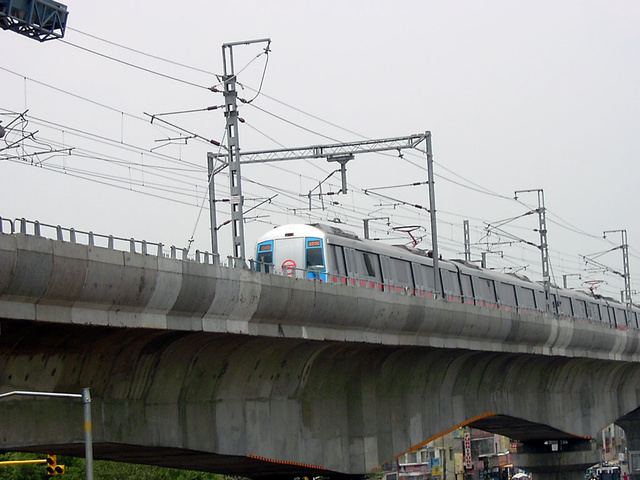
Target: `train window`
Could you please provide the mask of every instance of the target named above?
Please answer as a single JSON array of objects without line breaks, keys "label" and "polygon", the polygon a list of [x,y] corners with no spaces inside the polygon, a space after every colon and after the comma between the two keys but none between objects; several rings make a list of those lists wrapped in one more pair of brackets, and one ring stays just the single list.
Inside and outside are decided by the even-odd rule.
[{"label": "train window", "polygon": [[336,245],[332,245],[329,251],[330,251],[333,257],[333,264],[335,265],[336,273],[341,276],[346,276],[347,274],[345,261],[344,250],[342,246]]},{"label": "train window", "polygon": [[495,286],[493,280],[485,278],[475,277],[476,283],[478,287],[476,291],[481,299],[492,302],[496,302]]},{"label": "train window", "polygon": [[498,287],[499,300],[501,304],[513,306],[517,306],[516,297],[515,286],[507,283],[499,282]]},{"label": "train window", "polygon": [[638,323],[638,316],[637,312],[631,312],[631,317],[632,325],[630,325],[634,328],[639,328],[640,325]]},{"label": "train window", "polygon": [[449,294],[456,295],[456,296],[461,295],[460,286],[458,280],[457,273],[445,269],[441,269],[441,274],[444,292]]},{"label": "train window", "polygon": [[324,267],[324,263],[322,251],[322,248],[307,248],[306,253],[306,268],[317,267]]},{"label": "train window", "polygon": [[377,280],[381,280],[381,276],[379,258],[377,254],[373,254],[367,253],[360,251],[356,251],[356,254],[358,262],[358,271],[361,272],[361,276],[366,276],[377,279]]},{"label": "train window", "polygon": [[347,273],[350,277],[351,276],[357,277],[357,266],[355,258],[355,251],[351,248],[344,248],[345,257],[346,261]]},{"label": "train window", "polygon": [[577,299],[573,299],[574,315],[579,318],[587,318],[587,305],[585,301],[583,300]]},{"label": "train window", "polygon": [[256,270],[266,272],[264,273],[269,273],[269,265],[273,264],[273,241],[271,240],[260,243],[257,248],[257,259]]},{"label": "train window", "polygon": [[535,290],[534,293],[535,293],[536,303],[537,309],[541,311],[546,311],[546,301],[545,294],[543,290]]},{"label": "train window", "polygon": [[395,275],[394,276],[397,281],[402,284],[409,285],[413,285],[413,280],[412,282],[410,263],[399,259],[392,258],[391,259]]},{"label": "train window", "polygon": [[601,309],[603,315],[603,319],[605,323],[612,325],[615,325],[615,318],[613,310],[613,308],[608,306],[606,306]]},{"label": "train window", "polygon": [[590,312],[590,318],[593,320],[597,321],[601,321],[602,319],[600,313],[600,308],[598,304],[590,302],[588,305]]},{"label": "train window", "polygon": [[473,292],[471,276],[467,274],[462,274],[461,272],[460,277],[460,279],[462,291],[462,295],[469,298],[473,298],[474,297]]},{"label": "train window", "polygon": [[559,313],[560,305],[560,301],[556,294],[551,293],[550,296],[551,312],[555,314]]},{"label": "train window", "polygon": [[363,257],[366,271],[367,271],[368,276],[373,277],[375,277],[377,272],[371,259],[371,255],[366,253],[363,253]]},{"label": "train window", "polygon": [[383,281],[390,284],[393,283],[393,278],[390,260],[390,258],[386,256],[380,256],[382,271]]},{"label": "train window", "polygon": [[416,281],[416,287],[424,289],[430,291],[434,291],[434,280],[433,267],[429,265],[417,264],[413,264],[414,274]]},{"label": "train window", "polygon": [[536,306],[534,292],[532,289],[523,287],[518,287],[518,302],[519,306],[526,308],[535,308]]},{"label": "train window", "polygon": [[623,309],[616,309],[615,314],[616,312],[616,325],[625,327],[628,326],[626,311]]},{"label": "train window", "polygon": [[559,313],[564,314],[562,315],[572,316],[573,314],[570,297],[565,296],[561,296],[560,299],[559,309]]}]

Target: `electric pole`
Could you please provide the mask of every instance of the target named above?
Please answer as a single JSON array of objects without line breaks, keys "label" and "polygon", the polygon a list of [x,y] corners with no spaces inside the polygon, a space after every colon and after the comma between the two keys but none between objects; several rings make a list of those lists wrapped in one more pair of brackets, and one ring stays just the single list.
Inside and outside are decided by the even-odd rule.
[{"label": "electric pole", "polygon": [[388,223],[391,219],[388,217],[373,217],[375,218],[371,218],[363,219],[364,229],[364,238],[366,239],[370,239],[369,227],[369,223],[370,221],[379,220],[387,220]]},{"label": "electric pole", "polygon": [[271,39],[260,39],[240,42],[222,44],[223,68],[223,74],[226,126],[226,132],[228,149],[226,154],[229,170],[231,216],[233,247],[233,255],[243,266],[245,262],[245,252],[243,206],[243,201],[240,162],[240,148],[238,130],[237,92],[236,88],[237,80],[234,68],[233,46],[248,45],[258,43],[267,43],[267,50]]},{"label": "electric pole", "polygon": [[542,274],[545,299],[545,310],[548,314],[552,312],[552,305],[550,287],[550,271],[548,255],[548,246],[546,220],[546,211],[544,203],[544,193],[542,189],[533,189],[531,190],[523,190],[515,191],[515,198],[517,201],[517,193],[523,193],[536,192],[538,197],[538,205],[537,212],[539,216],[539,224],[540,244],[538,247],[541,252]]},{"label": "electric pole", "polygon": [[213,260],[213,264],[218,264],[219,252],[217,234],[217,219],[215,203],[215,182],[214,159],[212,154],[210,151],[207,155],[208,165],[208,172],[209,204],[210,221],[211,231],[211,240]]},{"label": "electric pole", "polygon": [[464,255],[465,261],[470,262],[471,260],[470,236],[469,225],[469,220],[464,220],[463,223],[464,246]]},{"label": "electric pole", "polygon": [[627,231],[624,229],[620,230],[611,230],[603,232],[603,238],[606,238],[606,233],[615,233],[620,232],[622,237],[622,243],[621,247],[623,255],[623,277],[625,286],[624,295],[624,300],[627,306],[627,309],[630,309],[632,305],[632,298],[630,278],[629,258],[628,251]]},{"label": "electric pole", "polygon": [[432,147],[431,138],[431,132],[425,132],[426,142],[426,156],[428,177],[429,195],[429,211],[431,223],[432,252],[434,276],[434,283],[436,294],[443,294],[441,279],[439,269],[439,257],[437,229],[436,215],[435,196]]}]

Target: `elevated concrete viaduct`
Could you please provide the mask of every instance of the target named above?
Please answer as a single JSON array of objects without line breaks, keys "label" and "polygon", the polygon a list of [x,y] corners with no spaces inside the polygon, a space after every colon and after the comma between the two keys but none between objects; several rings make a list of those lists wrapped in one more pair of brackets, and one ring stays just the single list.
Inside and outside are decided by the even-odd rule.
[{"label": "elevated concrete viaduct", "polygon": [[[631,446],[639,443],[637,410],[640,405],[640,348],[638,333],[532,313],[522,313],[256,273],[250,271],[106,249],[18,234],[0,236],[0,391],[29,390],[77,393],[90,386],[93,403],[95,457],[265,478],[319,475],[356,478],[371,472],[394,457],[458,425],[469,424],[520,440],[526,448],[516,461],[541,478],[580,478],[585,467],[599,460],[587,439],[615,420],[626,429]],[[82,407],[72,400],[13,397],[0,403],[0,449],[83,455]],[[559,452],[549,452],[547,440],[561,440]]]}]

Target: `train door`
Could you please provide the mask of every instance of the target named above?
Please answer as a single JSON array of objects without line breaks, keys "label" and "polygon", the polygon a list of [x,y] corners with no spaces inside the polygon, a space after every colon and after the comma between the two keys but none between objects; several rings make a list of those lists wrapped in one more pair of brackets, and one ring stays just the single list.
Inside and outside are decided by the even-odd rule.
[{"label": "train door", "polygon": [[287,238],[275,239],[273,258],[275,273],[280,273],[287,276],[299,277],[303,277],[303,272],[306,266],[305,245],[305,237],[289,237]]}]

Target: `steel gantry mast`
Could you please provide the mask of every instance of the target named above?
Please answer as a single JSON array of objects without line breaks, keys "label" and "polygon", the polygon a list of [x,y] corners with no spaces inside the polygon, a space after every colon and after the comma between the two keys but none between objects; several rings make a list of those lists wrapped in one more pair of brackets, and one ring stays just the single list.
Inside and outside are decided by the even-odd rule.
[{"label": "steel gantry mast", "polygon": [[231,216],[233,235],[233,241],[234,257],[244,263],[245,255],[243,213],[243,202],[240,166],[240,150],[238,134],[238,120],[236,79],[233,57],[233,47],[258,43],[267,43],[267,51],[271,39],[261,39],[222,44],[224,97],[225,103],[226,131],[228,146],[226,155],[229,169]]},{"label": "steel gantry mast", "polygon": [[543,285],[545,300],[545,309],[547,313],[551,313],[553,309],[551,293],[550,272],[547,235],[546,218],[546,212],[544,200],[544,191],[541,189],[532,189],[528,190],[519,190],[515,192],[515,201],[519,193],[524,193],[537,192],[538,204],[537,212],[539,216],[539,226],[540,244],[538,247],[541,253],[541,257]]},{"label": "steel gantry mast", "polygon": [[[241,195],[240,186],[241,179],[240,172],[240,164],[262,163],[306,159],[319,159],[323,158],[330,162],[339,162],[342,176],[342,186],[341,193],[346,193],[347,188],[346,175],[346,164],[358,154],[391,151],[398,151],[417,148],[420,143],[425,142],[428,177],[431,225],[432,246],[436,291],[441,292],[438,260],[439,260],[436,225],[435,193],[433,175],[433,159],[431,143],[431,132],[400,137],[377,139],[285,149],[279,149],[245,152],[240,157],[237,142],[237,111],[234,116],[230,111],[227,120],[228,130],[234,133],[234,142],[229,137],[229,152],[211,153],[209,157],[227,159],[230,168],[231,184],[232,188],[231,195]],[[234,245],[242,245],[242,250],[236,247],[235,256],[244,260],[244,237],[242,228],[243,216],[241,205],[236,203],[235,208],[232,201],[232,216],[234,227]],[[230,100],[235,98],[235,92],[229,95]],[[235,123],[229,118],[235,116]],[[236,162],[232,170],[232,161]],[[225,84],[225,99],[227,89]]]},{"label": "steel gantry mast", "polygon": [[[282,149],[266,150],[242,153],[242,164],[261,163],[279,161],[318,158],[324,158],[330,161],[342,161],[357,154],[409,149],[415,148],[430,135],[430,131],[425,134],[417,134],[408,136],[341,143]],[[218,157],[227,157],[226,153],[213,154]]]},{"label": "steel gantry mast", "polygon": [[617,248],[622,248],[623,260],[623,272],[622,276],[624,280],[625,287],[623,300],[626,304],[627,308],[630,309],[632,305],[632,292],[630,278],[629,257],[628,250],[627,229],[623,229],[621,230],[609,230],[603,232],[603,237],[606,238],[607,233],[621,233],[622,239],[622,245]]}]

